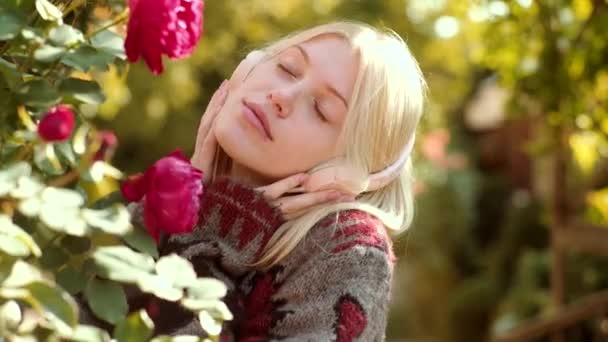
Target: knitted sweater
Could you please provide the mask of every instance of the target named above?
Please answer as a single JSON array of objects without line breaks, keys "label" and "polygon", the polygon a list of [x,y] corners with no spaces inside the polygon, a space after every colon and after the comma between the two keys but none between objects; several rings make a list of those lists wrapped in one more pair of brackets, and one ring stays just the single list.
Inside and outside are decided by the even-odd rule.
[{"label": "knitted sweater", "polygon": [[[389,238],[381,221],[368,213],[357,210],[348,210],[333,214],[318,222],[294,250],[277,265],[264,272],[247,265],[255,262],[274,233],[284,221],[279,210],[271,206],[260,193],[238,182],[223,178],[206,187],[202,197],[199,223],[192,233],[173,235],[163,238],[159,247],[161,255],[176,253],[190,260],[199,276],[211,276],[224,281],[228,288],[226,303],[234,315],[234,320],[225,324],[220,341],[384,341],[386,321],[394,258]],[[156,333],[204,335],[196,317],[172,303],[154,299],[154,303],[146,302],[156,326]]]}]

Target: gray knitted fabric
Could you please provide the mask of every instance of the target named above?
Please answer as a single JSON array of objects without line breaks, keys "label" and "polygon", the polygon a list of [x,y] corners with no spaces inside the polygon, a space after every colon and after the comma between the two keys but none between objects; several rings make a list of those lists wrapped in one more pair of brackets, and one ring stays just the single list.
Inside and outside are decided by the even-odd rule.
[{"label": "gray knitted fabric", "polygon": [[[277,265],[266,271],[257,270],[247,265],[256,261],[271,236],[283,222],[280,212],[270,206],[260,193],[237,182],[224,178],[204,188],[199,223],[192,233],[164,237],[159,248],[162,255],[176,253],[191,261],[198,275],[215,277],[225,282],[229,290],[226,302],[236,318],[225,325],[220,341],[380,341],[384,340],[394,258],[390,241],[380,220],[369,214],[358,210],[350,210],[330,215],[319,222],[288,256]],[[153,318],[160,327],[156,333],[204,335],[195,317],[186,313],[174,304],[156,300],[160,304],[157,316]]]}]

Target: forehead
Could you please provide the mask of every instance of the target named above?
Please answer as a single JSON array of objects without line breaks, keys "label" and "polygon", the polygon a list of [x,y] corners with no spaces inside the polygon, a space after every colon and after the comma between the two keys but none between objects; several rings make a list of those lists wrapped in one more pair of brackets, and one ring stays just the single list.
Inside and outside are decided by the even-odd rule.
[{"label": "forehead", "polygon": [[[309,55],[310,69],[320,81],[333,87],[339,92],[345,96],[347,100],[351,97],[358,68],[358,55],[348,42],[343,38],[336,35],[326,34],[311,39],[302,43],[298,44]],[[286,50],[287,53],[299,56],[301,55],[297,47],[293,46]]]}]

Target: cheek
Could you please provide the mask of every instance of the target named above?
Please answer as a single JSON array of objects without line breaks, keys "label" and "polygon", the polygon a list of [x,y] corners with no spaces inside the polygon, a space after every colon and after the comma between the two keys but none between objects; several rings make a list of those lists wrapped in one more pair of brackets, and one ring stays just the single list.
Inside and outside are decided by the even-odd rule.
[{"label": "cheek", "polygon": [[231,157],[233,153],[242,150],[243,140],[238,138],[243,134],[239,129],[238,123],[233,116],[231,112],[227,111],[228,107],[224,107],[223,111],[219,113],[215,123],[214,132],[218,143]]},{"label": "cheek", "polygon": [[304,124],[300,124],[290,129],[286,129],[284,133],[281,137],[280,143],[276,144],[276,155],[280,156],[280,160],[275,161],[275,164],[284,164],[288,168],[296,172],[308,170],[333,157],[335,148],[335,142],[337,138],[332,132],[326,131],[321,131],[317,126],[308,127]]}]

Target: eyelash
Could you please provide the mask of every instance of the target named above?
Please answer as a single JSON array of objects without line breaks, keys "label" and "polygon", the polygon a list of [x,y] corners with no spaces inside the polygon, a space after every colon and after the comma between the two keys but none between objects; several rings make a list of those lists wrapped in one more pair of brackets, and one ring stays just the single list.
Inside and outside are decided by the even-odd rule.
[{"label": "eyelash", "polygon": [[[328,121],[323,115],[319,109],[318,105],[316,100],[313,100],[313,106],[316,112],[318,117],[324,122],[328,122]],[[287,68],[282,64],[278,64],[278,66],[281,70],[285,72],[291,76],[295,78],[297,76],[294,74]]]}]

